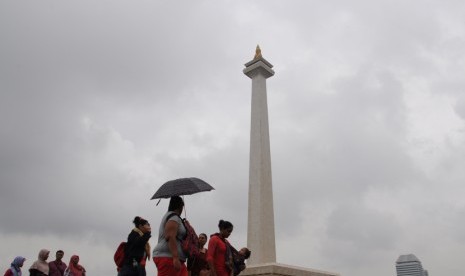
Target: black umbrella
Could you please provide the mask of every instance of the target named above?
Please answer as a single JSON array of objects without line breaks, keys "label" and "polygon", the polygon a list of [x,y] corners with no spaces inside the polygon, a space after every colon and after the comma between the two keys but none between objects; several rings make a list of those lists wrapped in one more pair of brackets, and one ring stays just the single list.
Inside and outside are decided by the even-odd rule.
[{"label": "black umbrella", "polygon": [[169,181],[163,184],[156,192],[151,199],[169,198],[173,196],[189,195],[195,193],[213,190],[215,189],[210,185],[204,181],[198,178],[191,177],[189,178],[183,178]]}]

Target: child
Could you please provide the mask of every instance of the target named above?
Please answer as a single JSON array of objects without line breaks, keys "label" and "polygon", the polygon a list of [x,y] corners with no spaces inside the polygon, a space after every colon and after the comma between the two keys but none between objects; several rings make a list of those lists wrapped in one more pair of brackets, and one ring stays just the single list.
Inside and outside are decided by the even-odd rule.
[{"label": "child", "polygon": [[245,261],[245,260],[249,258],[251,254],[251,252],[248,248],[244,247],[237,251],[235,248],[231,247],[232,251],[233,261],[233,275],[235,276],[240,274],[240,272],[246,268]]}]

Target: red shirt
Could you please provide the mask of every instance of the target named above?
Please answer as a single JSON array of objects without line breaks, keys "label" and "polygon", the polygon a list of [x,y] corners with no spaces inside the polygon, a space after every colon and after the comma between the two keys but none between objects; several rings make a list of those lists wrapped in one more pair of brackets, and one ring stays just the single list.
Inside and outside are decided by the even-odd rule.
[{"label": "red shirt", "polygon": [[64,275],[65,269],[66,271],[67,266],[64,262],[60,261],[59,262],[55,260],[56,261],[53,261],[49,262],[49,276],[60,276]]},{"label": "red shirt", "polygon": [[226,251],[227,249],[225,241],[222,239],[217,235],[212,235],[210,238],[208,246],[207,257],[207,261],[212,261],[214,265],[214,267],[218,276],[229,275],[230,275],[225,263],[226,255]]}]

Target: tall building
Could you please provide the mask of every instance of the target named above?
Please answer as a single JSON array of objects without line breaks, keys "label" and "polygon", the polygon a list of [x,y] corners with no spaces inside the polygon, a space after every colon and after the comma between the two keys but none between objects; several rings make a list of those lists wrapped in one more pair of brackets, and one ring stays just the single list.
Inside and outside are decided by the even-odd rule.
[{"label": "tall building", "polygon": [[396,262],[396,266],[397,276],[428,276],[428,272],[427,271],[423,269],[422,265],[418,258],[415,255],[411,254],[407,254],[409,255],[400,255]]}]

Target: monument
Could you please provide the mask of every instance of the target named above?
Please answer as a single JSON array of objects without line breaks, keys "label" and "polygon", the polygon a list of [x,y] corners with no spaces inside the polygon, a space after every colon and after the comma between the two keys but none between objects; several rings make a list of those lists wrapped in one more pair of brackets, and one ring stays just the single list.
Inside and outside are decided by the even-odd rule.
[{"label": "monument", "polygon": [[276,257],[274,227],[274,216],[272,187],[270,145],[268,119],[266,84],[266,79],[274,75],[273,66],[261,56],[261,52],[258,45],[254,59],[246,64],[243,72],[252,79],[252,98],[251,123],[249,177],[248,216],[248,235],[247,240],[248,248],[252,249],[253,253],[248,262],[250,264],[269,263],[276,262]]},{"label": "monument", "polygon": [[254,58],[249,62],[245,64],[244,74],[251,78],[252,85],[251,123],[250,146],[249,181],[248,208],[248,223],[247,246],[252,252],[251,258],[247,261],[247,269],[240,274],[243,275],[262,275],[266,276],[283,275],[324,276],[335,276],[339,274],[310,269],[290,266],[276,263],[276,254],[274,224],[274,217],[270,147],[267,99],[266,79],[274,75],[273,65],[263,58],[260,47],[257,46]]}]

